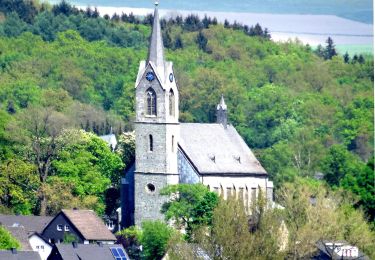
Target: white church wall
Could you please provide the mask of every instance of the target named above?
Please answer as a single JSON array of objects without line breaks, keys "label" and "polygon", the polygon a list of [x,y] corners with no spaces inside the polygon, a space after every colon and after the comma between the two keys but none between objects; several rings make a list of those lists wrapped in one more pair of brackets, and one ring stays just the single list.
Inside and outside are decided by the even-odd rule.
[{"label": "white church wall", "polygon": [[208,188],[212,191],[218,192],[219,195],[223,195],[224,199],[226,199],[231,195],[237,198],[242,198],[244,202],[244,207],[249,208],[252,200],[256,198],[261,188],[264,193],[267,189],[267,182],[268,180],[266,176],[258,176],[260,177],[252,176],[202,176],[202,183],[205,185],[210,187]]}]

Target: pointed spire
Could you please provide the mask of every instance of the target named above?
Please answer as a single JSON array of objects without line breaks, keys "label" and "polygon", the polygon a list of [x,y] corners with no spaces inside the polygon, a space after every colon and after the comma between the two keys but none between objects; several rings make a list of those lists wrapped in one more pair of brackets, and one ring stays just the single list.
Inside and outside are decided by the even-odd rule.
[{"label": "pointed spire", "polygon": [[222,93],[221,98],[219,104],[217,105],[217,109],[218,111],[221,107],[222,110],[227,110],[227,105],[225,103],[223,94]]},{"label": "pointed spire", "polygon": [[159,4],[156,0],[155,4],[154,17],[152,30],[149,49],[148,56],[148,62],[152,62],[156,67],[158,71],[161,75],[158,75],[162,78],[164,78],[164,65],[165,67],[164,60],[164,49],[163,45],[162,34],[159,18],[158,9],[158,4]]}]

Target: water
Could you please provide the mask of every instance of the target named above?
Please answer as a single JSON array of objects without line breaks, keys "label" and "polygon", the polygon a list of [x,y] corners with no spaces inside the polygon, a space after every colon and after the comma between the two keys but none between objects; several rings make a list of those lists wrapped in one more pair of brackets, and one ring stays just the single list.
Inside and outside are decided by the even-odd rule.
[{"label": "water", "polygon": [[[241,1],[223,0],[208,0],[202,1],[192,0],[188,1],[184,0],[175,1],[169,0],[161,0],[160,5],[160,16],[166,16],[178,14],[185,16],[193,12],[201,17],[206,14],[211,17],[216,17],[220,23],[226,19],[231,23],[235,21],[251,26],[260,23],[262,27],[268,28],[274,41],[282,41],[297,38],[304,43],[314,46],[320,44],[325,45],[326,38],[332,37],[336,45],[340,46],[340,52],[348,51],[353,52],[353,46],[356,46],[355,52],[373,52],[373,24],[360,22],[336,16],[332,14],[317,14],[324,9],[326,13],[330,13],[330,6],[338,5],[337,1],[346,2],[340,10],[344,10],[351,5],[347,4],[352,2],[353,13],[365,7],[364,3],[368,2],[368,0],[355,1],[356,0],[332,0],[327,4],[323,4],[322,0],[309,1],[310,5],[307,5],[302,8],[300,3],[307,3],[307,0],[262,0],[245,0]],[[108,1],[102,0],[74,0],[70,2],[82,8],[89,6],[97,6],[101,15],[107,14],[111,15],[115,12],[119,14],[132,12],[137,15],[143,15],[152,12],[153,2],[149,0],[112,0]],[[310,14],[300,14],[309,6],[316,7],[309,10]],[[293,8],[288,9],[284,6],[290,5],[293,2],[296,4]],[[372,11],[372,1],[368,7]],[[259,10],[267,12],[259,14]]]},{"label": "water", "polygon": [[[283,0],[203,0],[160,0],[161,8],[165,9],[182,10],[212,11],[219,12],[240,12],[261,13],[284,14],[315,14],[334,15],[367,23],[373,23],[373,0]],[[79,5],[123,7],[144,8],[152,8],[154,0],[69,0],[69,2]],[[59,2],[55,0],[54,2]]]}]

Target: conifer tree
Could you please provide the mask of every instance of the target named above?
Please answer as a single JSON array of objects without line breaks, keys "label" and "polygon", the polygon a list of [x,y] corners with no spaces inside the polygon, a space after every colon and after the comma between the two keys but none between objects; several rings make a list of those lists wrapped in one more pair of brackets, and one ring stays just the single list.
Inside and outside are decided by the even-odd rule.
[{"label": "conifer tree", "polygon": [[350,59],[350,57],[347,51],[343,56],[343,58],[345,63],[349,63]]},{"label": "conifer tree", "polygon": [[183,42],[180,35],[177,35],[174,45],[174,49],[176,50],[177,49],[182,49],[183,47]]},{"label": "conifer tree", "polygon": [[337,55],[337,54],[334,43],[331,37],[328,37],[327,42],[326,40],[327,45],[325,49],[325,53],[324,57],[327,61],[327,59],[332,59],[332,57]]},{"label": "conifer tree", "polygon": [[207,49],[207,45],[208,41],[206,37],[205,36],[202,31],[199,31],[198,35],[197,36],[196,41],[198,45],[199,49],[203,50],[204,51],[208,50]]}]

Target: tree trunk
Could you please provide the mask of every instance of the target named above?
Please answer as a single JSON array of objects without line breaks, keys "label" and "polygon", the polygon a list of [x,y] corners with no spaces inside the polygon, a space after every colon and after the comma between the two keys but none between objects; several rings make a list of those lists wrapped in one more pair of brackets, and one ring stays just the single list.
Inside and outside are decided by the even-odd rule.
[{"label": "tree trunk", "polygon": [[44,191],[42,191],[40,197],[40,208],[39,215],[42,216],[46,216],[47,206],[47,201],[46,197],[44,193]]}]

